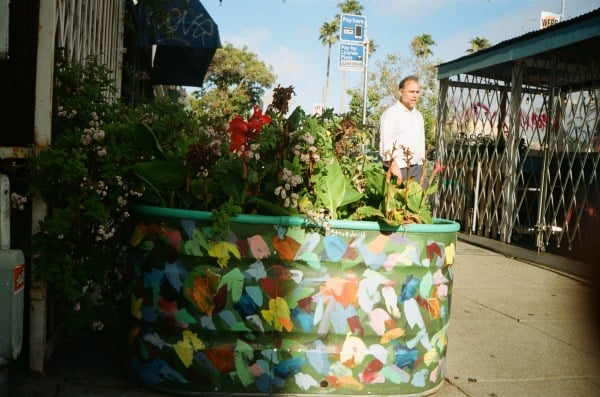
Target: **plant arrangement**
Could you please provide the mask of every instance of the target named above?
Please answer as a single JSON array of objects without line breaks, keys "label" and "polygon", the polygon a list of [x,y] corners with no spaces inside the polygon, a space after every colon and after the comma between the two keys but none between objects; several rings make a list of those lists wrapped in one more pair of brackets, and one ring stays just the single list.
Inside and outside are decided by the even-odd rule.
[{"label": "plant arrangement", "polygon": [[100,331],[111,318],[118,321],[121,305],[124,255],[134,225],[131,207],[141,204],[211,211],[215,241],[227,237],[229,218],[244,213],[305,216],[307,225],[325,225],[329,219],[375,220],[398,226],[408,223],[432,223],[429,197],[436,189],[435,178],[441,167],[428,167],[427,185],[423,180],[398,184],[374,156],[364,152],[365,140],[354,123],[330,110],[321,115],[308,115],[299,107],[289,113],[288,104],[294,92],[293,87],[275,87],[272,102],[264,109],[255,104],[245,115],[236,115],[228,122],[208,125],[176,99],[158,98],[142,106],[130,107],[111,99],[113,84],[108,71],[92,59],[84,65],[69,63],[59,53],[54,95],[53,144],[38,151],[31,159],[31,194],[41,198],[47,205],[47,213],[32,241],[32,253],[35,258],[35,277],[48,282],[66,308],[64,315],[70,329],[90,327]]},{"label": "plant arrangement", "polygon": [[255,105],[247,117],[238,114],[220,131],[213,127],[203,129],[196,143],[191,144],[184,158],[166,155],[150,126],[138,125],[147,136],[142,139],[153,144],[146,156],[147,160],[135,163],[132,168],[144,183],[145,201],[156,205],[213,211],[215,217],[230,217],[242,213],[254,213],[305,216],[308,222],[320,223],[328,219],[377,220],[396,226],[412,223],[433,223],[429,198],[436,190],[435,178],[443,168],[437,164],[430,170],[423,161],[428,171],[420,181],[410,180],[400,184],[374,157],[357,149],[365,142],[352,142],[353,128],[331,112],[320,116],[307,115],[298,107],[287,117],[287,105],[294,88],[276,87],[273,93],[273,103],[264,111]]}]

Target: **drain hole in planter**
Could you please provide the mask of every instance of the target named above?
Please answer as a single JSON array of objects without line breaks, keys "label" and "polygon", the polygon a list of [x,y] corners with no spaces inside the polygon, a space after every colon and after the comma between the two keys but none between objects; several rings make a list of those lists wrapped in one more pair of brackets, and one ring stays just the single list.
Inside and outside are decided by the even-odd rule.
[{"label": "drain hole in planter", "polygon": [[323,380],[320,382],[320,386],[323,388],[325,388],[329,386],[329,384],[327,380]]}]

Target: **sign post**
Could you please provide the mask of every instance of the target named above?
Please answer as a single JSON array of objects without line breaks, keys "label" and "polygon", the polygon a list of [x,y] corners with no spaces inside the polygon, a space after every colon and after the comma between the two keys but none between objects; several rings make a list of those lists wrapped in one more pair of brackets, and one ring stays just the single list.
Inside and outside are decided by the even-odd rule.
[{"label": "sign post", "polygon": [[368,69],[368,41],[366,31],[366,17],[362,15],[341,14],[340,19],[340,34],[339,57],[339,69],[351,71],[359,71],[363,72],[363,124],[366,124],[367,75]]}]

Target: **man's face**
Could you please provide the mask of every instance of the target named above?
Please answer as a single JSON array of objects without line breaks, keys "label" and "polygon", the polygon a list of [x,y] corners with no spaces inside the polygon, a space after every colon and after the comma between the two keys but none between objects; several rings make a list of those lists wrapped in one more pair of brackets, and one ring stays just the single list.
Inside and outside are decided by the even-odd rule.
[{"label": "man's face", "polygon": [[409,81],[405,83],[404,88],[399,90],[400,100],[403,105],[410,110],[414,108],[418,101],[419,97],[419,84],[414,81]]}]

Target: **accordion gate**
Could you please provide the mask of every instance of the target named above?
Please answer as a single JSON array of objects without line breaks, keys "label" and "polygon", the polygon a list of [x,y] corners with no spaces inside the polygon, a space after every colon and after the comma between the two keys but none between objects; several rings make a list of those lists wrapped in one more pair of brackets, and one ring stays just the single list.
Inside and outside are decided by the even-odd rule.
[{"label": "accordion gate", "polygon": [[[527,46],[544,47],[544,34],[554,43],[554,35],[565,35],[558,28],[548,32],[536,32],[519,40],[501,44],[482,53],[484,67],[478,68],[477,54],[470,56],[472,66],[460,68],[449,64],[440,66],[440,92],[438,106],[438,156],[446,166],[441,185],[436,198],[437,216],[459,221],[464,232],[509,243],[518,242],[542,249],[563,247],[578,253],[583,253],[595,234],[600,231],[600,186],[598,180],[598,166],[600,155],[599,99],[600,95],[600,45],[597,31],[590,36],[576,31],[584,40],[534,53],[515,59],[510,52],[509,61],[497,62],[492,59],[499,52],[509,50],[527,52]],[[598,20],[600,13],[596,11],[564,28],[572,30]]]}]

